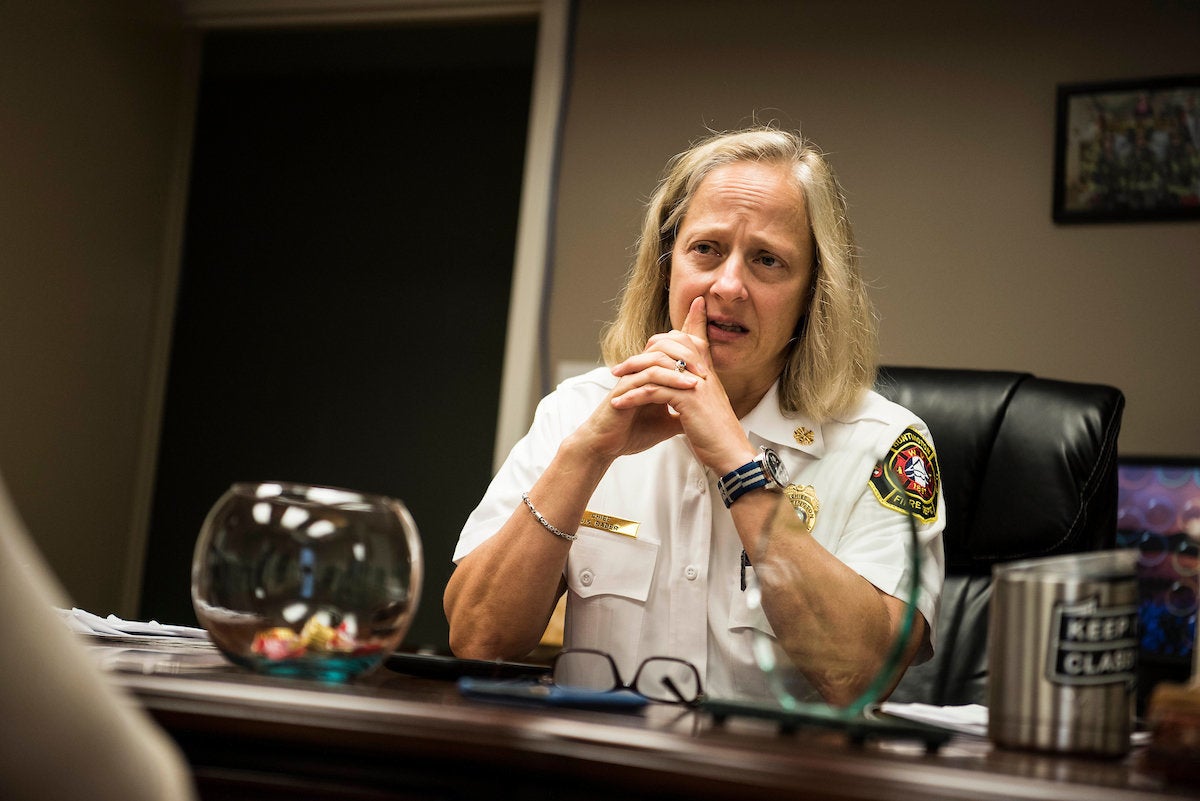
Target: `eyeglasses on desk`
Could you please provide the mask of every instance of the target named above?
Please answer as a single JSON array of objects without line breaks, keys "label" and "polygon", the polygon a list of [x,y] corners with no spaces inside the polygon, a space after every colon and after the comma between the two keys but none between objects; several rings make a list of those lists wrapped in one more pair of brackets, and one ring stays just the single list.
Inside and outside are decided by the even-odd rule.
[{"label": "eyeglasses on desk", "polygon": [[690,662],[675,657],[657,656],[646,658],[638,667],[631,682],[626,683],[621,676],[617,664],[611,655],[603,651],[581,648],[571,648],[560,651],[553,663],[549,681],[560,687],[591,690],[599,692],[629,690],[652,701],[692,705],[704,698],[698,669]]}]

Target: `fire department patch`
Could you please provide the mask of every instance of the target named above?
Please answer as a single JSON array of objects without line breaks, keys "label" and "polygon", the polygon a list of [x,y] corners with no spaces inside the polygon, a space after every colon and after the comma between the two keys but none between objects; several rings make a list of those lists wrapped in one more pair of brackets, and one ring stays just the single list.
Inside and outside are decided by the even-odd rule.
[{"label": "fire department patch", "polygon": [[[905,513],[910,509],[915,517],[926,524],[937,519],[937,500],[940,478],[936,453],[926,440],[912,428],[907,428],[891,447],[884,461],[874,467],[869,484],[878,500],[886,507]],[[892,473],[891,481],[885,474],[885,470]]]}]

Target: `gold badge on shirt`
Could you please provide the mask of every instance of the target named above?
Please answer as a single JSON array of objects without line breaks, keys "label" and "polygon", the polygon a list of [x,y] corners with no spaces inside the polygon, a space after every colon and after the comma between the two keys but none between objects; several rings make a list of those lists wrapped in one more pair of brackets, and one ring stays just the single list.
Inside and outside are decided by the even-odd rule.
[{"label": "gold badge on shirt", "polygon": [[815,439],[815,433],[813,430],[803,426],[794,429],[793,434],[795,441],[802,446],[812,445]]},{"label": "gold badge on shirt", "polygon": [[580,526],[611,532],[636,539],[640,523],[635,521],[628,520],[613,516],[586,510],[580,522]]},{"label": "gold badge on shirt", "polygon": [[784,491],[786,496],[809,532],[813,531],[820,506],[814,487],[807,485],[802,485],[789,484]]}]

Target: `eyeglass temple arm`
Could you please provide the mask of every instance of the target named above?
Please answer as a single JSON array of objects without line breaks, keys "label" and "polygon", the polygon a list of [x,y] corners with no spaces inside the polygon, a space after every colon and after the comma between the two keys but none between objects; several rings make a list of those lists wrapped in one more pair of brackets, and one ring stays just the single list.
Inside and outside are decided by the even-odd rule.
[{"label": "eyeglass temple arm", "polygon": [[663,676],[661,679],[662,684],[671,692],[680,703],[689,703],[688,699],[684,696],[677,686],[669,676]]}]

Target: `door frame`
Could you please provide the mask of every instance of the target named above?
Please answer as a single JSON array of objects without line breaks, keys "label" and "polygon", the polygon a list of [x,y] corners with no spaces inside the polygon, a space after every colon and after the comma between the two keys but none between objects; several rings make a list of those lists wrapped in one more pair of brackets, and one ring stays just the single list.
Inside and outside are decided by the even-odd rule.
[{"label": "door frame", "polygon": [[497,423],[492,468],[497,470],[510,449],[524,433],[543,390],[541,332],[546,299],[560,137],[564,115],[572,10],[572,0],[373,0],[182,0],[179,10],[188,33],[183,53],[183,87],[167,205],[167,227],[150,345],[149,376],[134,491],[130,546],[121,598],[123,608],[138,609],[147,548],[182,257],[195,118],[200,81],[203,32],[213,29],[457,21],[536,17],[538,29]]}]

